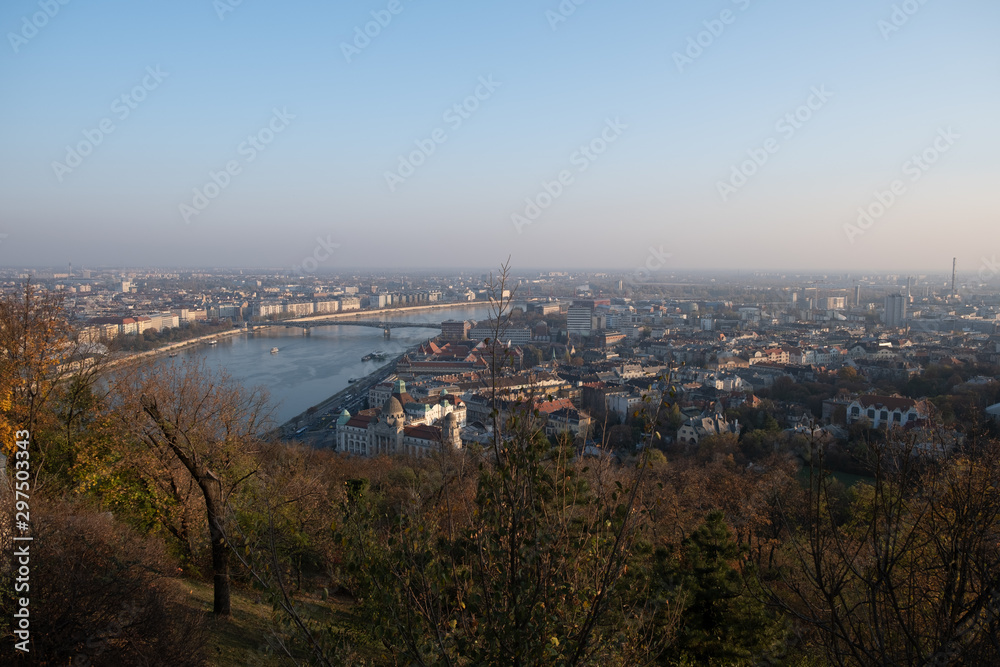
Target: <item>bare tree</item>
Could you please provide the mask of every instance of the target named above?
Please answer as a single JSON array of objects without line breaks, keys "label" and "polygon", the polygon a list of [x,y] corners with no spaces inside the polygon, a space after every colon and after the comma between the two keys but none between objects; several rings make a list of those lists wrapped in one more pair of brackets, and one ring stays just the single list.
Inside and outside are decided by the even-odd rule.
[{"label": "bare tree", "polygon": [[792,534],[773,563],[762,563],[763,581],[771,602],[814,631],[832,665],[903,664],[936,665],[965,664],[995,664],[999,657],[997,608],[1000,601],[1000,445],[983,442],[955,455],[928,455],[903,438],[891,433],[887,442],[869,446],[874,482],[856,486],[848,508],[834,495],[832,478],[822,467],[821,453],[812,463],[805,513],[784,516]]},{"label": "bare tree", "polygon": [[270,414],[266,394],[260,389],[246,391],[234,383],[227,375],[210,373],[202,363],[187,362],[177,365],[151,365],[114,379],[117,417],[148,447],[153,456],[147,460],[162,467],[152,475],[172,475],[169,465],[178,464],[200,490],[206,515],[211,546],[211,558],[214,581],[214,614],[227,616],[230,612],[230,548],[226,540],[227,502],[234,490],[255,473],[258,467],[257,453],[261,435],[268,426]]}]

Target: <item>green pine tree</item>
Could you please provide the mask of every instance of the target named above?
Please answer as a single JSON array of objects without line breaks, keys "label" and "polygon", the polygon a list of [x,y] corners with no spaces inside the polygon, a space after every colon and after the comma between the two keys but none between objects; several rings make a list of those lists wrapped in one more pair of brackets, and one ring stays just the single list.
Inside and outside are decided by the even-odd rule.
[{"label": "green pine tree", "polygon": [[743,550],[735,542],[719,510],[708,515],[704,524],[697,529],[682,543],[679,558],[669,559],[665,551],[660,553],[659,564],[663,585],[676,591],[674,597],[682,601],[684,610],[673,646],[661,658],[661,663],[667,665],[754,665],[783,632],[784,622],[767,612],[763,604],[751,594],[737,565],[743,560]]}]

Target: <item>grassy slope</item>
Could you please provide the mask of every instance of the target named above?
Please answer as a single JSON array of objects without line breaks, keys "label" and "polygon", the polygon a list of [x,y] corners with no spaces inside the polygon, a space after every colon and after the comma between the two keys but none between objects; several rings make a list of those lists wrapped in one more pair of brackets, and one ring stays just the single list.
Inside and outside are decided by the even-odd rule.
[{"label": "grassy slope", "polygon": [[[265,667],[290,664],[288,660],[268,650],[268,638],[272,633],[272,609],[266,601],[259,602],[256,591],[234,587],[231,594],[232,616],[228,619],[218,619],[212,616],[213,590],[211,584],[198,580],[177,580],[182,589],[185,602],[190,608],[206,614],[209,637],[206,653],[209,665],[216,667]],[[317,620],[321,619],[339,627],[356,627],[356,621],[351,615],[351,600],[332,597],[326,601],[311,597],[299,600],[308,615]],[[369,647],[361,653],[369,657],[378,653],[377,648]]]},{"label": "grassy slope", "polygon": [[271,629],[271,605],[256,602],[249,596],[254,593],[233,588],[231,597],[232,615],[230,619],[216,619],[211,615],[213,592],[211,584],[195,580],[181,580],[177,583],[182,587],[185,601],[193,609],[205,613],[210,637],[206,653],[209,665],[226,666],[258,665],[262,666],[281,665],[282,661],[278,656],[268,655],[266,639]]}]

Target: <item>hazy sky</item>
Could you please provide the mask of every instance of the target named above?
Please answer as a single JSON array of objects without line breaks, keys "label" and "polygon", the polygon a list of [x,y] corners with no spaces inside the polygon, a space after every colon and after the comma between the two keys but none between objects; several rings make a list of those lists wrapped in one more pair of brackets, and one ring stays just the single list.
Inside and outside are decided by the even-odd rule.
[{"label": "hazy sky", "polygon": [[999,252],[1000,3],[993,0],[683,1],[595,0],[360,1],[346,2],[239,0],[5,0],[0,6],[0,81],[4,95],[0,131],[0,265],[304,265],[308,268],[491,266],[511,254],[515,266],[721,268],[946,269],[954,255],[969,271]]}]

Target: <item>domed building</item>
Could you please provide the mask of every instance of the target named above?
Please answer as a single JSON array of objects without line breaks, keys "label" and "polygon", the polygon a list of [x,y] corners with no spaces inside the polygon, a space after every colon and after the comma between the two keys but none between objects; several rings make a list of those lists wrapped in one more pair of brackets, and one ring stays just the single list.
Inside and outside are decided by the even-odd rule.
[{"label": "domed building", "polygon": [[395,396],[391,396],[382,407],[378,419],[369,430],[369,456],[376,456],[380,454],[385,454],[389,455],[399,453],[401,437],[405,431],[406,417],[401,403]]},{"label": "domed building", "polygon": [[[403,455],[422,456],[445,447],[462,448],[460,432],[465,414],[465,405],[460,401],[455,404],[440,400],[441,408],[451,407],[460,409],[451,409],[439,420],[440,426],[427,423],[427,413],[421,412],[416,419],[409,417],[400,399],[400,393],[393,393],[384,403],[376,416],[358,416],[349,418],[342,423],[338,419],[337,440],[337,450],[353,455],[371,457],[382,455]],[[411,399],[410,403],[421,405]]]}]

